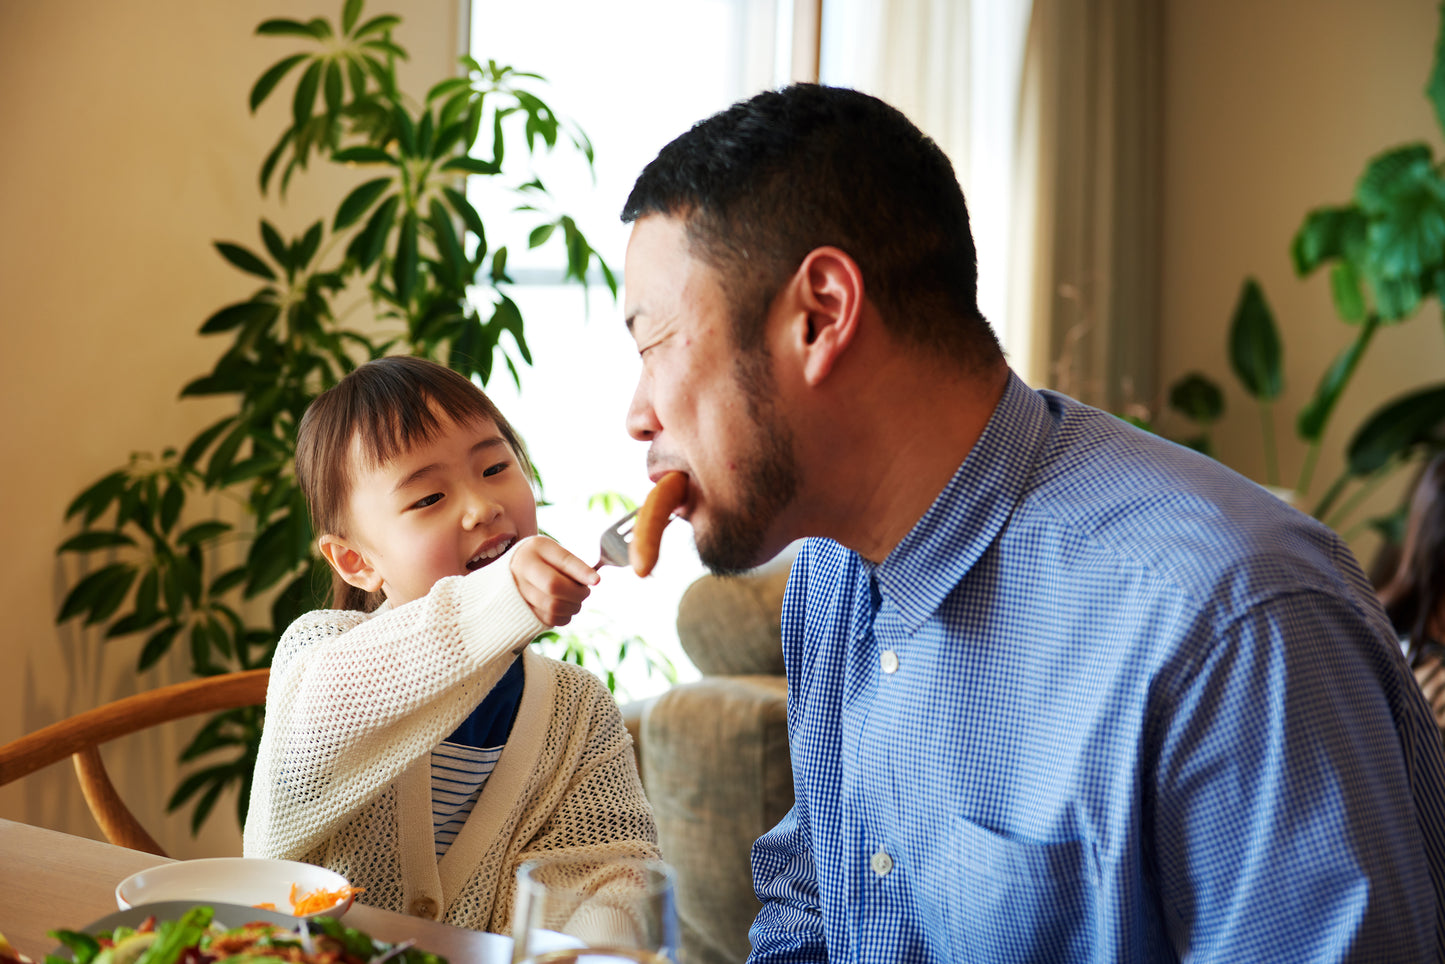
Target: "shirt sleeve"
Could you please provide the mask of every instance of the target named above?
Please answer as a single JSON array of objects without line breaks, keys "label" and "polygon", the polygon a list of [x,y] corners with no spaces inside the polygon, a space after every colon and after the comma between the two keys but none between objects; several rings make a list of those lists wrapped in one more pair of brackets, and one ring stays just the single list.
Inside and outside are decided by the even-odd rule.
[{"label": "shirt sleeve", "polygon": [[1217,637],[1202,655],[1176,675],[1159,710],[1157,768],[1144,818],[1153,820],[1154,859],[1166,929],[1181,960],[1216,962],[1269,959],[1285,947],[1297,961],[1423,960],[1435,957],[1434,893],[1413,787],[1411,739],[1424,705],[1406,684],[1404,661],[1363,614],[1335,595],[1301,592],[1249,608]]},{"label": "shirt sleeve", "polygon": [[806,811],[801,803],[795,803],[779,824],[755,842],[751,853],[755,893],[763,905],[749,932],[752,949],[748,964],[782,964],[786,962],[820,962],[828,958],[821,916],[817,875],[806,825]]},{"label": "shirt sleeve", "polygon": [[323,610],[301,617],[287,629],[273,659],[266,710],[243,841],[246,856],[294,858],[309,849],[444,738],[480,702],[525,645],[544,628],[520,597],[506,555],[478,572],[439,580],[427,596],[395,609],[372,614]]}]

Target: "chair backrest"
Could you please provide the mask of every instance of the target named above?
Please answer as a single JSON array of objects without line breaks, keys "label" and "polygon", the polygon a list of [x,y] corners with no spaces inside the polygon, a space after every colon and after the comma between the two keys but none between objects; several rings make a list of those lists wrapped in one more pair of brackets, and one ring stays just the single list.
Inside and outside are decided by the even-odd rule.
[{"label": "chair backrest", "polygon": [[0,785],[4,785],[71,755],[85,800],[106,838],[114,844],[167,857],[160,845],[146,832],[116,792],[98,752],[99,744],[160,724],[196,714],[264,704],[270,670],[264,668],[190,680],[130,696],[78,714],[0,746]]}]

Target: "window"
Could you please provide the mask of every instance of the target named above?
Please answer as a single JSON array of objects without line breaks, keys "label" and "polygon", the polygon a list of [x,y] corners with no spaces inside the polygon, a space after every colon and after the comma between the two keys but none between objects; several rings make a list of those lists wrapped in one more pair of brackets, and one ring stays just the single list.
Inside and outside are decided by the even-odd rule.
[{"label": "window", "polygon": [[[629,227],[619,221],[620,210],[638,173],[663,145],[702,118],[746,96],[787,80],[792,4],[786,0],[535,0],[524,3],[473,0],[470,51],[481,62],[491,59],[547,78],[535,91],[562,117],[577,122],[596,148],[596,185],[575,153],[561,150],[538,165],[539,176],[621,279]],[[607,515],[586,506],[595,492],[618,491],[640,500],[650,488],[645,471],[645,447],[625,436],[624,418],[639,367],[635,349],[605,286],[595,285],[585,298],[575,285],[558,285],[563,260],[552,245],[531,251],[509,250],[508,268],[517,283],[512,292],[523,313],[534,366],[522,372],[519,393],[503,371],[493,377],[486,390],[523,435],[542,474],[547,505],[538,513],[541,527],[575,553],[592,562]],[[609,568],[573,627],[583,634],[639,635],[676,662],[682,680],[697,677],[676,643],[675,616],[680,593],[703,572],[686,525],[674,525],[666,531],[661,564],[652,576],[642,581],[629,572]],[[661,690],[661,681],[627,673],[620,681],[631,698]],[[495,198],[475,197],[488,224],[507,214]]]}]

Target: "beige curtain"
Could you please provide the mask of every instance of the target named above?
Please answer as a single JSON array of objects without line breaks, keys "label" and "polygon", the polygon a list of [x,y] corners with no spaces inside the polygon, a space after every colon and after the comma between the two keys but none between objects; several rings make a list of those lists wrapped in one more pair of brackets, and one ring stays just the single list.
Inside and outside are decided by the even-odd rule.
[{"label": "beige curtain", "polygon": [[1033,386],[1054,386],[1112,410],[1154,401],[1159,275],[1160,96],[1162,27],[1160,5],[1149,0],[822,0],[820,80],[865,89],[898,106],[949,153],[968,199],[979,253],[980,305],[999,333],[1014,368]]},{"label": "beige curtain", "polygon": [[1025,52],[1019,114],[1018,166],[1014,202],[1018,228],[1013,239],[1009,288],[1009,312],[1028,321],[1026,343],[1015,345],[1014,364],[1034,385],[1052,385],[1093,404],[1115,411],[1157,404],[1156,337],[1159,320],[1162,33],[1161,6],[1148,0],[1034,0]]}]

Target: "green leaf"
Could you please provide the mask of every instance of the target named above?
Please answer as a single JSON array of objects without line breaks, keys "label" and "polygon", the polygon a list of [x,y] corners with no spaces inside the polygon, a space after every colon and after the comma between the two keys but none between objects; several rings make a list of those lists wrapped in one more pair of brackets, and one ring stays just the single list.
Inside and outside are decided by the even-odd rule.
[{"label": "green leaf", "polygon": [[365,0],[346,0],[343,10],[341,25],[343,35],[350,35],[352,29],[358,20]]},{"label": "green leaf", "polygon": [[365,214],[392,183],[391,177],[382,177],[365,182],[351,191],[340,205],[332,225],[333,232],[340,232],[355,223]]},{"label": "green leaf", "polygon": [[213,597],[222,595],[243,584],[250,574],[247,566],[239,565],[219,575],[213,580],[209,589],[209,594]]},{"label": "green leaf", "polygon": [[168,533],[174,526],[184,505],[185,497],[183,486],[173,481],[167,487],[161,501],[160,512],[160,528],[163,533]]},{"label": "green leaf", "polygon": [[308,25],[295,20],[278,18],[265,20],[256,29],[255,34],[269,36],[291,36],[314,40],[314,33]]},{"label": "green leaf", "polygon": [[436,100],[448,97],[459,92],[470,90],[470,80],[464,77],[451,77],[438,82],[428,91],[425,100],[428,105]]},{"label": "green leaf", "polygon": [[215,242],[215,246],[222,256],[234,266],[246,272],[271,281],[277,280],[277,276],[265,262],[246,248],[230,242]]},{"label": "green leaf", "polygon": [[491,277],[494,283],[511,280],[506,276],[507,246],[502,246],[493,253],[492,260]]},{"label": "green leaf", "polygon": [[479,214],[463,193],[453,188],[443,188],[443,193],[452,208],[462,220],[465,227],[478,238],[479,247],[476,256],[478,263],[485,255],[487,249],[484,224]]},{"label": "green leaf", "polygon": [[1370,315],[1357,333],[1353,341],[1336,358],[1322,376],[1313,397],[1299,413],[1296,426],[1299,437],[1310,444],[1320,440],[1333,410],[1359,363],[1379,324],[1378,316]]},{"label": "green leaf", "polygon": [[447,172],[461,172],[480,175],[495,175],[500,173],[500,165],[496,163],[469,156],[463,156],[450,159],[441,165],[441,170]]},{"label": "green leaf", "polygon": [[104,621],[118,609],[130,587],[138,575],[138,567],[128,563],[112,563],[82,578],[66,596],[56,621],[64,622],[83,612],[88,612],[85,624],[89,625]]},{"label": "green leaf", "polygon": [[325,67],[324,86],[324,97],[328,114],[333,115],[340,113],[344,105],[344,84],[341,67],[337,62],[332,61]]},{"label": "green leaf", "polygon": [[1367,312],[1358,272],[1350,261],[1340,261],[1331,268],[1330,279],[1332,295],[1337,312],[1343,320],[1354,323],[1364,320]]},{"label": "green leaf", "polygon": [[352,243],[348,246],[348,254],[358,265],[364,271],[376,262],[384,249],[387,238],[391,230],[400,201],[400,195],[392,195],[381,204],[372,215],[367,224],[353,239]]},{"label": "green leaf", "polygon": [[232,764],[221,764],[197,771],[187,776],[178,786],[167,803],[167,811],[172,812],[181,806],[203,788],[214,781],[219,777],[230,774],[232,768]]},{"label": "green leaf", "polygon": [[403,305],[409,302],[416,286],[418,270],[418,227],[416,215],[409,210],[403,218],[392,271],[393,281],[398,298]]},{"label": "green leaf", "polygon": [[1348,471],[1357,476],[1368,475],[1384,467],[1393,459],[1400,457],[1416,446],[1430,443],[1439,437],[1442,420],[1445,420],[1445,385],[1439,385],[1412,392],[1389,402],[1367,418],[1352,438],[1347,448]]},{"label": "green leaf", "polygon": [[115,621],[106,629],[105,636],[108,640],[122,637],[146,630],[162,619],[161,614],[154,612],[133,611]]},{"label": "green leaf", "polygon": [[281,136],[263,162],[259,176],[259,184],[261,193],[265,195],[272,174],[286,147],[293,142],[294,129],[288,128]]},{"label": "green leaf", "polygon": [[176,538],[176,545],[182,546],[200,545],[213,539],[224,533],[232,530],[233,526],[229,523],[219,520],[208,520],[193,525],[182,531]]},{"label": "green leaf", "polygon": [[334,161],[347,164],[362,164],[383,163],[395,166],[400,166],[400,160],[381,148],[364,146],[344,149],[336,152],[331,156]]},{"label": "green leaf", "polygon": [[190,467],[195,467],[201,456],[219,434],[227,429],[234,422],[235,416],[226,416],[207,428],[198,433],[183,453],[180,460],[181,464]]},{"label": "green leaf", "polygon": [[293,123],[297,129],[304,127],[312,114],[323,68],[323,61],[315,60],[307,69],[298,83],[293,98]]},{"label": "green leaf", "polygon": [[1367,215],[1385,214],[1396,203],[1402,192],[1408,192],[1414,184],[1431,173],[1431,150],[1427,144],[1413,143],[1389,149],[1373,157],[1356,185],[1355,199]]},{"label": "green leaf", "polygon": [[1356,205],[1344,207],[1323,207],[1310,211],[1291,243],[1291,256],[1297,275],[1303,276],[1311,272],[1328,260],[1342,258],[1353,260],[1358,256],[1365,242],[1367,221],[1363,213]]},{"label": "green leaf", "polygon": [[84,509],[84,524],[87,525],[106,510],[125,488],[129,477],[125,470],[117,470],[108,474],[80,493],[67,507],[64,518],[68,520]]},{"label": "green leaf", "polygon": [[1223,392],[1215,382],[1198,372],[1190,372],[1174,383],[1170,390],[1169,405],[1194,422],[1207,425],[1222,417],[1225,406]]},{"label": "green leaf", "polygon": [[529,248],[537,248],[546,242],[555,230],[556,224],[548,223],[539,226],[533,229],[529,236]]},{"label": "green leaf", "polygon": [[224,307],[209,317],[200,328],[200,334],[214,334],[226,332],[251,322],[269,324],[278,315],[278,308],[274,302],[264,301],[248,301]]},{"label": "green leaf", "polygon": [[1445,16],[1442,16],[1436,39],[1432,70],[1426,89],[1427,96],[1433,106],[1438,124],[1445,131]]},{"label": "green leaf", "polygon": [[100,549],[136,545],[135,540],[125,533],[111,530],[86,530],[64,541],[57,549],[57,553],[66,552],[88,552]]},{"label": "green leaf", "polygon": [[434,236],[436,247],[447,272],[454,284],[464,285],[467,265],[466,258],[447,211],[438,199],[433,198],[430,203],[430,215],[429,220]]},{"label": "green leaf", "polygon": [[1246,280],[1233,316],[1229,337],[1231,367],[1249,394],[1257,400],[1268,401],[1278,397],[1283,387],[1282,350],[1275,320],[1258,282],[1252,278]]},{"label": "green leaf", "polygon": [[276,263],[289,272],[292,267],[290,252],[284,240],[276,229],[269,221],[262,219],[260,226],[261,236],[268,252]]},{"label": "green leaf", "polygon": [[249,100],[250,109],[253,114],[270,94],[275,87],[286,74],[297,65],[308,58],[308,54],[296,54],[279,61],[266,71],[258,80],[251,90]]},{"label": "green leaf", "polygon": [[154,633],[148,638],[139,658],[137,667],[139,671],[144,671],[155,665],[169,650],[174,640],[181,630],[183,625],[177,623],[170,623]]},{"label": "green leaf", "polygon": [[318,220],[312,224],[306,233],[293,248],[292,265],[298,269],[308,267],[318,248],[323,236],[322,222]]},{"label": "green leaf", "polygon": [[350,35],[355,39],[384,33],[398,26],[401,22],[400,17],[393,15],[382,15],[369,20]]},{"label": "green leaf", "polygon": [[618,282],[613,272],[599,254],[597,260],[605,283],[614,299],[615,300],[618,294]]},{"label": "green leaf", "polygon": [[245,595],[249,598],[269,588],[294,569],[298,561],[291,552],[292,544],[291,520],[287,516],[283,516],[263,529],[250,548],[247,559],[249,572]]}]

